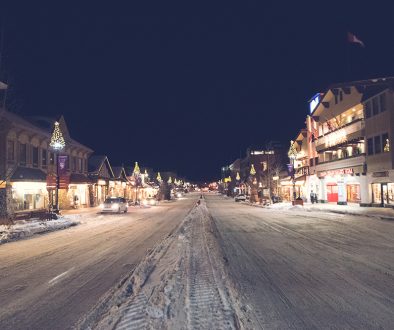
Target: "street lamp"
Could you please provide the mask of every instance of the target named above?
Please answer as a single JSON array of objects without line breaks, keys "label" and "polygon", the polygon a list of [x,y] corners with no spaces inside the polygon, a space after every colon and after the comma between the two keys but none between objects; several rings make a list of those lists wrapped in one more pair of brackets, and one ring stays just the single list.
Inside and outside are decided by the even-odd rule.
[{"label": "street lamp", "polygon": [[297,156],[297,151],[293,140],[291,140],[290,143],[290,147],[288,153],[288,157],[290,158],[292,167],[292,172],[291,172],[293,188],[293,200],[297,199],[296,198],[295,183],[295,160]]},{"label": "street lamp", "polygon": [[60,186],[59,165],[59,153],[64,149],[65,145],[65,139],[64,141],[63,135],[60,129],[59,122],[55,121],[53,131],[52,133],[50,142],[50,146],[54,151],[55,156],[56,172],[56,180],[55,201],[55,207],[54,211],[59,214],[59,190]]}]

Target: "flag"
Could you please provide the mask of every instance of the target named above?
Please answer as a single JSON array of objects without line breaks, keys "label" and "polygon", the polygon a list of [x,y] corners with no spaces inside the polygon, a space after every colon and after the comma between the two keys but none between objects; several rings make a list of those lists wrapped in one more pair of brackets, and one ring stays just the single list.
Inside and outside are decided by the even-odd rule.
[{"label": "flag", "polygon": [[348,32],[348,42],[353,43],[357,43],[361,45],[363,47],[365,47],[364,43],[353,34],[350,32]]}]

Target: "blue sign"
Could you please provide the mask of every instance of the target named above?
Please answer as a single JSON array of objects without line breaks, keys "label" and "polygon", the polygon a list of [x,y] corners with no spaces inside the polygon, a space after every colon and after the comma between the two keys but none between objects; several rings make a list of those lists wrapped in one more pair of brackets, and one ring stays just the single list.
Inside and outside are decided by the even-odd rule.
[{"label": "blue sign", "polygon": [[317,93],[310,99],[309,104],[310,110],[310,114],[314,113],[313,112],[319,104],[321,99],[321,93]]}]

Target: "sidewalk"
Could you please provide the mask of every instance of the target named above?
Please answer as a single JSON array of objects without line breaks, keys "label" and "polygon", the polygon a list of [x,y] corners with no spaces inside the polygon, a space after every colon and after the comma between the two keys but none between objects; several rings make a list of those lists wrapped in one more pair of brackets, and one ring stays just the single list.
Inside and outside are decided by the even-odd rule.
[{"label": "sidewalk", "polygon": [[282,210],[289,210],[293,209],[309,211],[309,212],[314,211],[329,212],[341,214],[355,215],[362,216],[373,217],[388,220],[394,220],[394,211],[392,208],[370,207],[361,207],[357,204],[340,205],[328,203],[317,203],[319,204],[304,203],[304,206],[292,206],[291,203],[284,202],[282,203],[273,204],[265,207],[269,209]]}]

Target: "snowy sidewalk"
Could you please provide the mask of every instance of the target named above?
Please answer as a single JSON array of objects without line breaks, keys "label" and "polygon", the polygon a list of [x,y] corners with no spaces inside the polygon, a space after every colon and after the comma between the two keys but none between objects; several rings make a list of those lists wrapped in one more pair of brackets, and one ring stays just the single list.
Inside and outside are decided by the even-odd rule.
[{"label": "snowy sidewalk", "polygon": [[34,219],[26,221],[25,220],[17,221],[13,226],[9,227],[0,225],[0,244],[22,239],[38,234],[64,229],[69,227],[74,226],[79,224],[79,222],[65,217],[60,217],[59,219],[53,220],[43,221]]},{"label": "snowy sidewalk", "polygon": [[236,329],[243,318],[229,288],[223,257],[215,237],[215,229],[212,225],[212,220],[203,200],[202,205],[195,206],[177,230],[154,248],[126,279],[104,297],[101,301],[78,325],[78,329],[214,329]]},{"label": "snowy sidewalk", "polygon": [[325,203],[312,204],[310,203],[305,203],[304,206],[294,206],[290,203],[279,203],[264,207],[268,209],[281,210],[290,210],[294,209],[298,210],[302,210],[310,212],[314,211],[327,212],[342,214],[361,216],[369,217],[373,217],[388,220],[394,220],[394,210],[390,208],[370,207],[360,207],[358,204],[340,205]]}]

